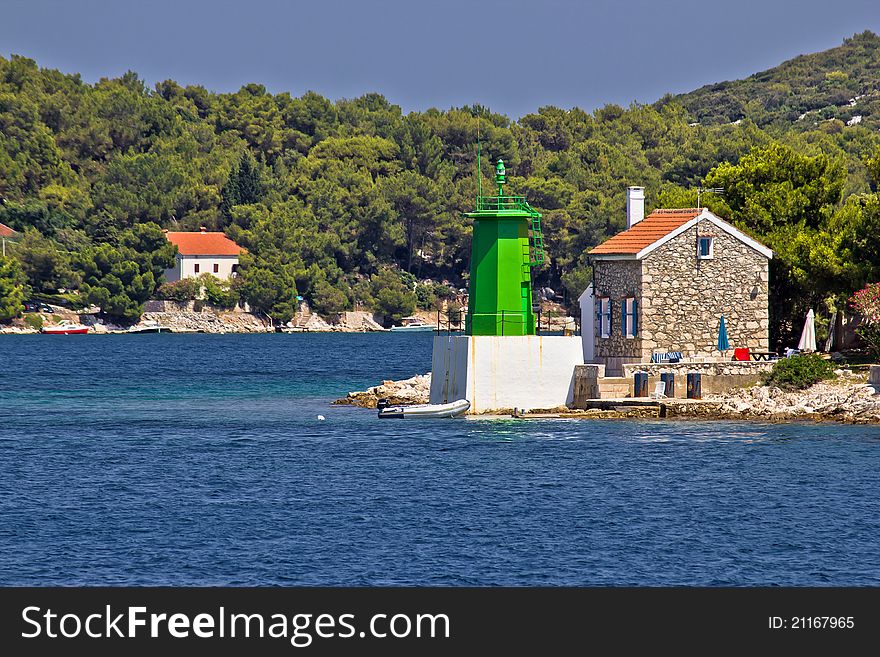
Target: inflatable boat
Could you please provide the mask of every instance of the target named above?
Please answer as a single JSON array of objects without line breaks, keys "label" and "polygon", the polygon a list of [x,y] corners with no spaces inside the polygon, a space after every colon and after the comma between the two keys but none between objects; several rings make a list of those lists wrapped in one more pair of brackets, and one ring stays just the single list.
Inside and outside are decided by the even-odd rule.
[{"label": "inflatable boat", "polygon": [[387,400],[381,399],[378,403],[378,417],[384,419],[425,418],[446,418],[458,416],[466,412],[470,407],[470,403],[466,398],[443,404],[426,404],[403,406],[389,406]]}]

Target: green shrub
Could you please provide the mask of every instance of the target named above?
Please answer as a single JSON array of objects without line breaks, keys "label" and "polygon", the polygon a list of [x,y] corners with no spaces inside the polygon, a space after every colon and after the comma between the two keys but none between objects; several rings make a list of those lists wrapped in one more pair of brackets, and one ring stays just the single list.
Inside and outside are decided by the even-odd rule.
[{"label": "green shrub", "polygon": [[17,259],[10,257],[0,257],[0,322],[6,322],[20,315],[23,309],[23,305],[28,287],[26,278]]},{"label": "green shrub", "polygon": [[198,297],[200,289],[200,283],[194,278],[187,278],[176,281],[162,284],[157,290],[155,296],[159,299],[175,301],[180,302],[194,300]]},{"label": "green shrub", "polygon": [[880,360],[880,283],[873,283],[854,293],[850,300],[851,308],[858,314],[862,316],[862,324],[855,330],[863,342],[872,358]]},{"label": "green shrub", "polygon": [[317,312],[324,315],[330,315],[343,312],[349,307],[349,300],[344,291],[324,279],[320,279],[314,283],[312,291],[312,308]]},{"label": "green shrub", "polygon": [[34,329],[39,330],[43,327],[43,317],[36,313],[29,313],[24,315],[24,320],[25,324]]},{"label": "green shrub", "polygon": [[462,319],[462,306],[457,303],[450,303],[447,308],[446,315],[449,323],[453,325],[457,325],[461,323]]},{"label": "green shrub", "polygon": [[415,309],[417,299],[415,295],[403,280],[416,280],[411,275],[388,267],[384,267],[371,277],[372,294],[376,301],[374,310],[385,316],[387,320],[394,322],[400,321],[402,317],[411,315]]},{"label": "green shrub", "polygon": [[787,390],[798,390],[807,388],[817,383],[834,377],[834,365],[817,354],[806,354],[778,360],[774,365],[772,370],[763,377],[763,385],[775,386]]},{"label": "green shrub", "polygon": [[434,282],[432,287],[433,295],[439,299],[450,299],[455,297],[455,290],[448,285],[441,283]]},{"label": "green shrub", "polygon": [[67,308],[75,311],[84,309],[87,305],[77,292],[71,292],[52,294],[35,292],[30,295],[30,299]]},{"label": "green shrub", "polygon": [[418,284],[415,289],[416,303],[417,307],[423,310],[429,310],[433,309],[437,300],[433,290],[433,286]]},{"label": "green shrub", "polygon": [[229,281],[222,281],[207,273],[202,275],[197,279],[202,287],[204,292],[203,297],[207,302],[213,306],[227,309],[235,307],[238,302],[238,297],[237,293],[232,287]]}]

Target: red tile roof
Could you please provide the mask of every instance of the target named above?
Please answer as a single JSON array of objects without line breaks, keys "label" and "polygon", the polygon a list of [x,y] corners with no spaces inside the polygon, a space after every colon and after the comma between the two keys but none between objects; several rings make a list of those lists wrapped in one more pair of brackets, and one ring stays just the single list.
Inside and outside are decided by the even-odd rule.
[{"label": "red tile roof", "polygon": [[16,234],[16,232],[4,224],[0,223],[0,237],[11,237]]},{"label": "red tile roof", "polygon": [[634,255],[659,240],[697,216],[702,212],[702,208],[690,208],[688,209],[657,209],[641,221],[637,223],[631,228],[615,235],[589,252],[590,255]]},{"label": "red tile roof", "polygon": [[183,255],[213,255],[236,256],[240,254],[243,249],[221,232],[169,232],[165,234],[168,240],[178,246],[179,253]]}]

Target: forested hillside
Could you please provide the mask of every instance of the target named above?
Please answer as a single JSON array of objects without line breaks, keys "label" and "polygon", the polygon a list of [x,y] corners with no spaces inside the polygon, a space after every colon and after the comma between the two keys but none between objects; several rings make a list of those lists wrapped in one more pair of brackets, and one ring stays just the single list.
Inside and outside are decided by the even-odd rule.
[{"label": "forested hillside", "polygon": [[726,123],[748,118],[761,127],[770,125],[801,130],[812,130],[819,122],[831,119],[862,124],[873,129],[880,127],[880,37],[868,31],[845,40],[841,46],[822,52],[797,57],[769,70],[757,73],[743,80],[716,83],[669,99],[680,104],[702,125]]},{"label": "forested hillside", "polygon": [[801,57],[742,81],[714,85],[648,106],[606,106],[594,112],[544,107],[515,121],[479,106],[405,113],[377,93],[334,102],[311,92],[296,98],[252,83],[229,95],[166,81],[149,88],[133,73],[92,85],[21,57],[0,58],[0,220],[24,235],[0,266],[0,320],[17,313],[17,300],[32,291],[80,290],[69,298],[98,305],[110,316],[133,320],[161,282],[161,272],[173,256],[160,230],[221,229],[249,250],[228,298],[245,298],[254,307],[281,320],[291,317],[295,294],[304,295],[319,312],[336,312],[361,304],[394,311],[417,302],[427,308],[447,287],[466,284],[471,227],[461,213],[472,208],[477,189],[476,146],[479,133],[485,158],[506,160],[510,193],[523,193],[543,214],[549,261],[536,273],[538,285],[550,284],[575,300],[591,277],[584,252],[623,227],[626,186],[645,185],[650,206],[694,206],[698,186],[724,188],[724,195],[702,194],[701,203],[732,220],[779,252],[773,266],[773,333],[776,341],[788,337],[807,306],[839,307],[852,291],[880,277],[880,202],[876,193],[880,175],[880,37],[866,32],[827,52]]}]

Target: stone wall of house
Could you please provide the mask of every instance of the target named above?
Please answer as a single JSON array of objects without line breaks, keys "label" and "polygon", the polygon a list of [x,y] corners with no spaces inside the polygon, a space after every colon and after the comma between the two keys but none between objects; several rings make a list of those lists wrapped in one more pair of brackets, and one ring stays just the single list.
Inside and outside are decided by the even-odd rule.
[{"label": "stone wall of house", "polygon": [[[642,283],[640,299],[640,335],[643,360],[648,361],[654,351],[680,351],[685,358],[698,355],[729,359],[732,351],[722,354],[717,349],[720,318],[724,314],[731,350],[737,347],[748,347],[755,351],[766,351],[769,347],[768,284],[769,261],[761,254],[706,220],[654,250],[642,260]],[[714,238],[714,257],[710,259],[697,259],[697,236],[710,236]]]},{"label": "stone wall of house", "polygon": [[[621,378],[628,383],[627,390],[618,397],[633,397],[634,375],[637,371],[648,373],[648,392],[654,392],[657,383],[661,381],[660,374],[674,373],[674,390],[666,392],[667,397],[683,399],[687,397],[687,375],[692,372],[701,373],[701,387],[703,395],[728,393],[731,389],[755,385],[761,381],[764,375],[772,369],[774,361],[722,361],[718,362],[693,362],[673,364],[665,364],[635,363],[624,365]],[[604,365],[577,365],[575,369],[572,408],[586,408],[586,401],[599,399],[604,376]],[[877,376],[880,382],[880,365]],[[613,380],[617,383],[622,379]]]},{"label": "stone wall of house", "polygon": [[642,284],[642,262],[635,260],[597,260],[593,264],[594,268],[595,298],[606,297],[611,298],[611,330],[608,338],[602,338],[599,334],[600,328],[598,322],[596,328],[596,349],[595,354],[597,361],[605,364],[610,373],[619,372],[623,364],[629,362],[638,362],[642,359],[643,347],[640,335],[633,338],[624,337],[621,330],[622,320],[621,300],[628,297],[635,297],[641,305],[639,290]]}]

